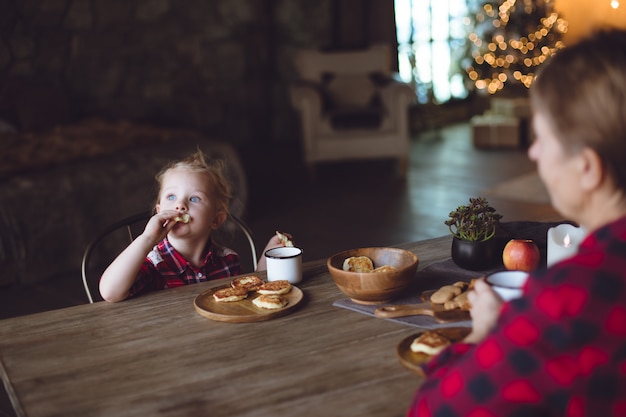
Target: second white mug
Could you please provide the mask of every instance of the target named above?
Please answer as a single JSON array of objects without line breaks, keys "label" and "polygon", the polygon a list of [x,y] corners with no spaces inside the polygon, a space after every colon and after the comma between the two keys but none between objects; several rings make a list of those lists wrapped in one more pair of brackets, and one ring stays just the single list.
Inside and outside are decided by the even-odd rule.
[{"label": "second white mug", "polygon": [[523,293],[523,287],[529,275],[526,271],[519,271],[507,270],[493,273],[487,276],[485,280],[504,301],[509,301],[513,299],[521,297]]}]

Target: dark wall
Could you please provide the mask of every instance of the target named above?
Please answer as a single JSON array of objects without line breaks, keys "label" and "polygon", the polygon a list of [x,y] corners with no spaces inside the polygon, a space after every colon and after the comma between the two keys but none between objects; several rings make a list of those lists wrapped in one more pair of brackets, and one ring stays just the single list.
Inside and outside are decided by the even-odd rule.
[{"label": "dark wall", "polygon": [[90,117],[118,120],[123,119],[171,127],[189,127],[240,146],[298,141],[298,119],[291,109],[288,97],[288,85],[294,78],[291,63],[292,49],[300,47],[342,48],[366,46],[369,42],[388,40],[395,43],[392,0],[0,0],[0,118],[21,130],[35,130]]}]

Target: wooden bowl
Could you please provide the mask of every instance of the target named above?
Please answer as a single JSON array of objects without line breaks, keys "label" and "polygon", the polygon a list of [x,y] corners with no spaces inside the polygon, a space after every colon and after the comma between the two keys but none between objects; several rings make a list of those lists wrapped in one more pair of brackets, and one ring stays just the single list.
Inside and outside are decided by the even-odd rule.
[{"label": "wooden bowl", "polygon": [[[419,258],[411,252],[403,249],[384,247],[370,247],[348,250],[335,254],[327,260],[327,266],[333,280],[341,291],[356,303],[363,304],[379,304],[388,302],[402,294],[412,283],[419,263]],[[353,256],[368,256],[372,261],[375,268],[385,265],[394,266],[398,270],[387,272],[374,272],[364,273],[344,271],[343,266],[344,260]]]}]

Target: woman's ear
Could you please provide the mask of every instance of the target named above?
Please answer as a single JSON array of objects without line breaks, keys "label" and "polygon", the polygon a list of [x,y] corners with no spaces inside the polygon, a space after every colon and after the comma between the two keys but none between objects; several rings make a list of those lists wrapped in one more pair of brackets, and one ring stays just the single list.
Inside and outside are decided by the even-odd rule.
[{"label": "woman's ear", "polygon": [[588,191],[594,190],[601,186],[606,176],[606,171],[602,160],[596,151],[587,147],[582,150],[579,155],[580,161],[580,185],[583,190]]},{"label": "woman's ear", "polygon": [[157,215],[160,211],[160,205],[158,202],[155,206],[155,213],[157,213]]},{"label": "woman's ear", "polygon": [[212,229],[216,229],[220,227],[226,220],[228,216],[227,212],[225,211],[219,211],[214,218],[212,223],[211,225]]}]

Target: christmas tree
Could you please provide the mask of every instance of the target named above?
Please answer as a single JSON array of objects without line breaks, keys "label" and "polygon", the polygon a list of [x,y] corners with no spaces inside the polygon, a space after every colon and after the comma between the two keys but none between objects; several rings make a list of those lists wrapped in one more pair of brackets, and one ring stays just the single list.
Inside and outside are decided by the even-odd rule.
[{"label": "christmas tree", "polygon": [[467,62],[466,69],[468,76],[478,90],[494,94],[501,90],[507,85],[528,88],[533,82],[537,67],[557,50],[563,47],[562,36],[567,30],[567,23],[554,11],[553,0],[527,0],[481,1],[475,0],[471,6],[470,16],[473,16],[473,29],[470,35],[469,53],[472,62]]}]

